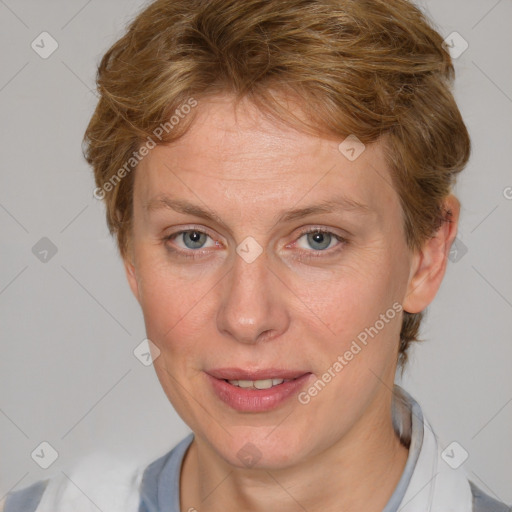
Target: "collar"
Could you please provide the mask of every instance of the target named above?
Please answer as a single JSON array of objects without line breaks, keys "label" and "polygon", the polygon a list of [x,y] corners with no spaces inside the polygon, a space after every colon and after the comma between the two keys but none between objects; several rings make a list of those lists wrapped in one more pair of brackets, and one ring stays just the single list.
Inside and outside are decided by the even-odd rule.
[{"label": "collar", "polygon": [[427,420],[424,416],[420,406],[408,393],[396,384],[393,390],[393,422],[395,429],[403,444],[409,447],[409,454],[403,474],[383,512],[416,512],[420,511],[437,512],[472,512],[472,495],[467,473],[462,466],[454,469],[447,464],[442,456],[441,443]]},{"label": "collar", "polygon": [[[392,416],[394,428],[402,443],[409,448],[409,453],[403,473],[383,512],[472,512],[472,494],[467,474],[462,466],[453,470],[442,458],[441,444],[424,415],[419,404],[400,386],[395,385],[393,391]],[[145,478],[142,487],[142,494],[147,508],[141,510],[150,512],[164,510],[171,512],[179,512],[179,477],[183,458],[194,437],[193,432],[185,438],[167,455],[148,467],[148,475],[153,472],[152,478]],[[148,486],[151,480],[154,486]]]}]

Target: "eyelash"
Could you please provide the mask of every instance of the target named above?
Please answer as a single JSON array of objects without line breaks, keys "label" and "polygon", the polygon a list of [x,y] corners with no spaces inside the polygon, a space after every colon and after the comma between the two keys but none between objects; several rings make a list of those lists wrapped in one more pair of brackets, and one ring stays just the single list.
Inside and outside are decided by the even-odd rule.
[{"label": "eyelash", "polygon": [[[315,251],[316,250],[300,250],[301,254],[300,258],[303,259],[323,257],[330,256],[338,252],[348,243],[347,239],[327,229],[321,228],[311,228],[302,230],[294,243],[304,236],[311,233],[330,234],[340,243],[333,248]],[[203,254],[208,251],[194,250],[190,249],[186,251],[179,249],[169,247],[168,242],[185,233],[196,232],[204,234],[213,239],[209,233],[199,228],[190,228],[170,234],[162,239],[167,245],[167,249],[173,253],[181,257],[196,259],[201,258]]]}]

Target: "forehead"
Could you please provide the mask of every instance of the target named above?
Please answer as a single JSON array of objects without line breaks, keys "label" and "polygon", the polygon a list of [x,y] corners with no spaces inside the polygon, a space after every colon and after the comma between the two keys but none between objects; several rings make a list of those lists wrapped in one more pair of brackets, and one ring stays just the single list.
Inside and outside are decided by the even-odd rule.
[{"label": "forehead", "polygon": [[[185,135],[173,143],[158,146],[149,153],[139,165],[136,175],[135,195],[145,204],[165,192],[195,200],[204,198],[214,202],[220,198],[224,204],[230,200],[243,209],[256,202],[274,210],[289,204],[308,203],[326,199],[337,192],[356,203],[367,205],[378,213],[396,208],[398,201],[384,157],[382,142],[367,146],[358,158],[351,160],[338,148],[344,137],[340,138],[311,135],[267,117],[249,101],[243,101],[235,107],[233,100],[230,96],[219,96],[198,102],[197,116]],[[298,109],[295,113],[299,117],[303,114]]]}]

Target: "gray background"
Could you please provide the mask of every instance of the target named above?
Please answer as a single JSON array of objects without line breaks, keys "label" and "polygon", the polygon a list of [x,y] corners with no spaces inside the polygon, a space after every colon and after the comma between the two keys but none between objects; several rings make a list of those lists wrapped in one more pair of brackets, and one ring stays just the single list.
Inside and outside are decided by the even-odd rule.
[{"label": "gray background", "polygon": [[[174,446],[188,431],[165,398],[151,366],[145,368],[132,353],[145,336],[142,315],[128,287],[121,264],[105,224],[103,205],[93,197],[92,173],[81,157],[81,138],[96,101],[93,91],[96,66],[100,57],[143,3],[139,0],[44,0],[0,0],[0,49],[1,161],[0,216],[1,236],[0,299],[2,347],[0,362],[0,498],[8,491],[55,474],[90,451],[105,450],[147,463]],[[465,465],[475,483],[506,502],[512,503],[512,380],[510,371],[512,319],[512,175],[511,171],[512,129],[511,0],[426,0],[421,3],[445,37],[457,30],[470,46],[456,61],[457,80],[456,95],[475,147],[471,161],[455,189],[463,205],[459,235],[459,252],[450,264],[441,291],[430,309],[422,332],[426,341],[414,350],[402,385],[421,403],[427,417],[446,444],[456,440],[469,454]],[[56,449],[60,456],[48,470],[41,469],[29,455],[44,440]],[[48,31],[60,46],[48,59],[42,59],[30,46],[42,31]],[[58,250],[43,263],[32,250],[43,236],[51,240]]]}]

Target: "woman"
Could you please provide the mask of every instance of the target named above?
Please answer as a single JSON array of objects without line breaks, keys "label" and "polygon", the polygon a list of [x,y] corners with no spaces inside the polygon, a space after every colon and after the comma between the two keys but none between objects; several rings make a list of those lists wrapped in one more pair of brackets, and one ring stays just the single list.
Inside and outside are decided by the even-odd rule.
[{"label": "woman", "polygon": [[459,203],[450,191],[471,152],[468,134],[450,90],[453,68],[446,46],[418,9],[405,0],[320,0],[316,1],[158,0],[147,7],[101,61],[98,77],[99,102],[85,135],[86,156],[96,175],[96,196],[105,200],[109,228],[116,236],[129,284],[143,311],[153,362],[163,390],[193,433],[150,466],[127,472],[87,468],[92,490],[80,493],[67,479],[52,479],[8,496],[4,512],[38,510],[210,511],[223,510],[504,511],[508,508],[483,493],[465,474],[459,447],[444,449],[412,397],[394,383],[396,367],[406,365],[408,347],[417,337],[422,313],[438,292],[457,230]]}]

